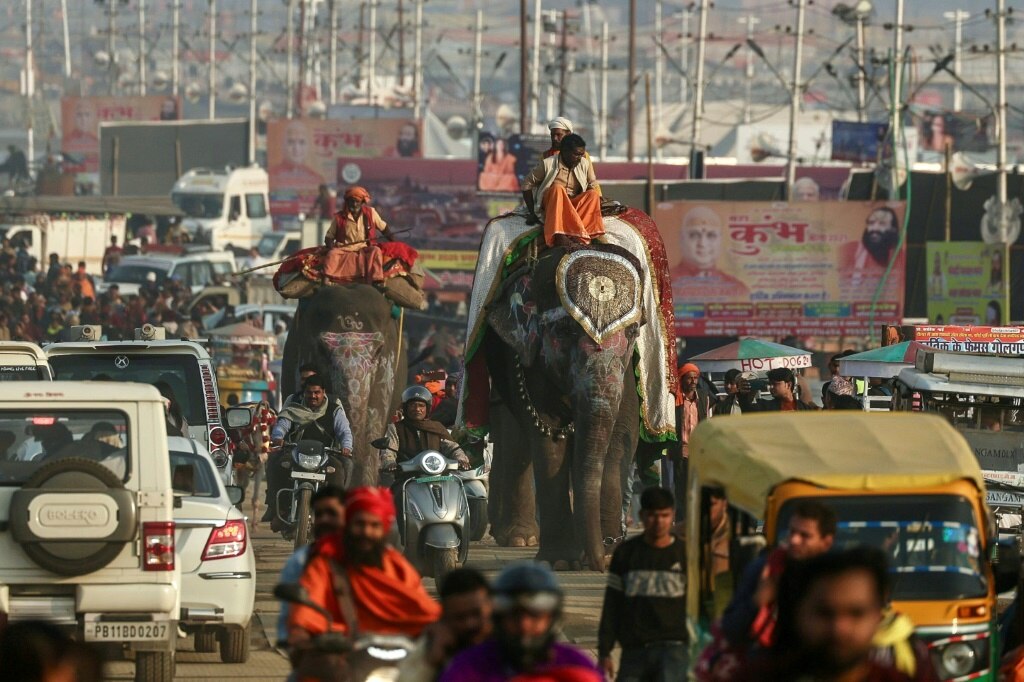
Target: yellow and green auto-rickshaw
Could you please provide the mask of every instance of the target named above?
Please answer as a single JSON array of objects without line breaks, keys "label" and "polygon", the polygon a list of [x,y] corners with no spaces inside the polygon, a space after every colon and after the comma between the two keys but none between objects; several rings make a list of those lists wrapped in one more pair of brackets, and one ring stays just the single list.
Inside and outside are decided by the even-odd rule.
[{"label": "yellow and green auto-rickshaw", "polygon": [[[713,615],[714,593],[739,577],[760,546],[782,543],[795,502],[812,497],[832,506],[839,518],[836,547],[865,543],[885,550],[892,574],[894,608],[914,621],[917,634],[929,645],[941,680],[996,679],[998,648],[995,623],[997,593],[1015,586],[1019,562],[991,563],[996,531],[986,504],[984,482],[972,449],[958,432],[941,418],[919,414],[845,412],[747,415],[708,420],[697,427],[690,439],[687,530],[688,544],[688,622],[698,641],[704,641]],[[716,488],[724,492],[729,504],[728,574],[712,575],[709,491]]]}]

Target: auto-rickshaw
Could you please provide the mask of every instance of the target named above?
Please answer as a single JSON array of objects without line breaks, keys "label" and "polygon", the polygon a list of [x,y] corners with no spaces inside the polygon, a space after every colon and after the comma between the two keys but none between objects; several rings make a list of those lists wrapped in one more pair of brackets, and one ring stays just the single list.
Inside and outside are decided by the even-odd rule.
[{"label": "auto-rickshaw", "polygon": [[274,360],[276,342],[274,335],[247,322],[241,322],[210,330],[207,334],[210,340],[211,355],[216,366],[217,380],[221,390],[222,409],[241,403],[268,401],[271,405],[276,385],[268,364]]},{"label": "auto-rickshaw", "polygon": [[928,645],[941,680],[995,679],[997,667],[996,595],[1014,586],[1020,561],[993,562],[996,530],[986,503],[984,482],[974,454],[962,436],[942,418],[918,414],[839,412],[783,415],[777,413],[713,419],[698,425],[689,442],[689,484],[687,526],[688,548],[688,584],[687,617],[696,642],[705,641],[712,618],[713,590],[730,581],[711,574],[710,490],[728,499],[729,569],[734,584],[762,546],[784,543],[790,514],[798,499],[816,498],[832,507],[839,518],[835,547],[866,543],[884,550],[890,562],[893,607],[914,621],[917,633]]}]

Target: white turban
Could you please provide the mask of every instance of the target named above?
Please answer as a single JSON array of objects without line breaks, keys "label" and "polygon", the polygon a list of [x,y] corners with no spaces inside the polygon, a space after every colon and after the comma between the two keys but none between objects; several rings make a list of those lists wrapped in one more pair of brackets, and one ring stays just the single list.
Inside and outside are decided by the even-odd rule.
[{"label": "white turban", "polygon": [[548,125],[549,130],[554,129],[563,129],[571,133],[573,132],[573,126],[571,121],[564,117],[556,117],[549,122]]}]

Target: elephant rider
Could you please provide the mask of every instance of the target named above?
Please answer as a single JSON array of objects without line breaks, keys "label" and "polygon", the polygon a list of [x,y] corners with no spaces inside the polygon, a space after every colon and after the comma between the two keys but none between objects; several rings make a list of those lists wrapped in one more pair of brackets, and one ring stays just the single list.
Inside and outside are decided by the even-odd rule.
[{"label": "elephant rider", "polygon": [[603,220],[601,212],[601,192],[591,159],[587,156],[585,139],[576,134],[569,134],[561,139],[558,155],[546,158],[525,177],[522,185],[524,202],[527,210],[527,225],[542,222],[544,239],[547,246],[567,246],[574,243],[587,245],[595,238],[604,236]]},{"label": "elephant rider", "polygon": [[283,408],[271,432],[271,443],[273,448],[266,467],[268,496],[267,503],[267,513],[273,530],[279,530],[276,511],[277,491],[289,484],[290,473],[281,466],[281,457],[291,456],[287,448],[280,447],[286,442],[295,443],[301,440],[314,440],[323,443],[325,447],[340,449],[344,457],[331,459],[336,472],[328,475],[328,483],[344,488],[352,468],[351,456],[353,444],[353,436],[344,408],[339,401],[330,401],[327,396],[325,380],[317,375],[312,375],[303,382],[303,399],[301,403],[292,403]]},{"label": "elephant rider", "polygon": [[387,224],[375,209],[370,206],[371,196],[365,188],[358,186],[352,186],[344,193],[344,209],[334,214],[334,221],[325,235],[325,246],[351,251],[358,251],[368,246],[374,246],[376,242],[375,231],[391,240]]}]

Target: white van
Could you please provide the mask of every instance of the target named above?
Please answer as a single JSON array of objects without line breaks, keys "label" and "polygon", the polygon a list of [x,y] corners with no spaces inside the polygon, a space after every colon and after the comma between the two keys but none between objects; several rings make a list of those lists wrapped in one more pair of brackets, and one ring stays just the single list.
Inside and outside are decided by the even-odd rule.
[{"label": "white van", "polygon": [[230,245],[236,248],[247,249],[256,246],[263,234],[273,229],[269,209],[269,176],[261,167],[252,167],[219,169],[199,168],[189,170],[175,183],[170,199],[187,215],[181,224],[190,234],[193,242],[208,243],[214,250],[221,250]]},{"label": "white van", "polygon": [[48,381],[53,379],[53,374],[44,351],[36,344],[30,342],[10,341],[1,341],[0,346],[0,382],[15,381]]},{"label": "white van", "polygon": [[117,284],[122,296],[138,295],[141,286],[151,279],[156,286],[162,287],[167,279],[179,278],[182,284],[196,294],[219,280],[225,280],[236,271],[235,257],[229,252],[221,251],[192,251],[180,256],[160,254],[123,257],[119,263],[98,286],[98,293],[106,293],[112,284]]}]

